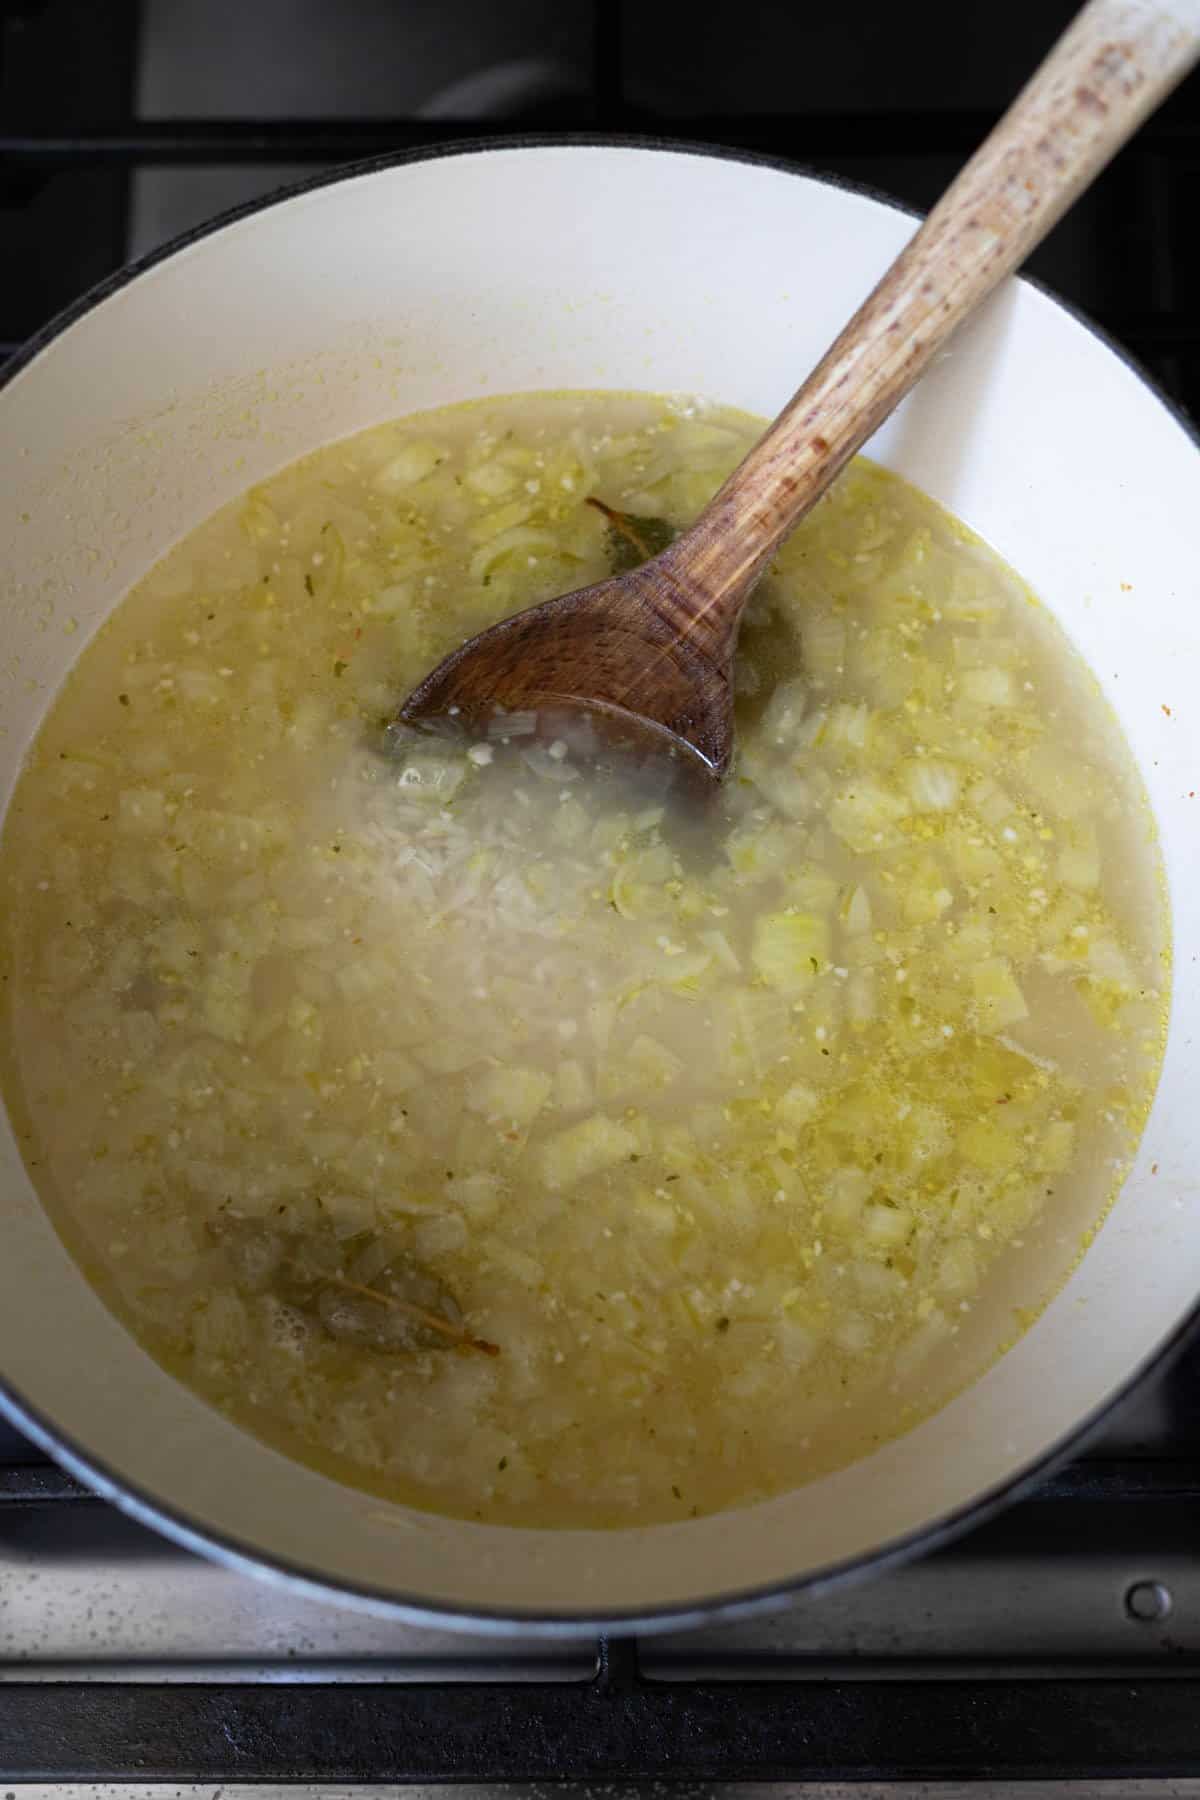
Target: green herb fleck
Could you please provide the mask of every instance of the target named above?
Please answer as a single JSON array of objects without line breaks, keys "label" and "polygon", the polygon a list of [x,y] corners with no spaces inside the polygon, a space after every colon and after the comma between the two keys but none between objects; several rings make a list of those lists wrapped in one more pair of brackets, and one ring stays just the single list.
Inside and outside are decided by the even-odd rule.
[{"label": "green herb fleck", "polygon": [[716,1322],[716,1328],[718,1333],[725,1334],[730,1328],[731,1322],[729,1316],[720,1316]]},{"label": "green herb fleck", "polygon": [[315,592],[313,581],[311,574],[306,572],[304,576],[304,586],[309,596],[313,596]]},{"label": "green herb fleck", "polygon": [[333,663],[333,672],[336,677],[340,678],[348,667],[348,663],[344,660],[339,658]]},{"label": "green herb fleck", "polygon": [[616,510],[593,496],[588,496],[587,503],[602,513],[609,523],[606,544],[609,561],[613,574],[627,573],[665,550],[677,535],[677,528],[661,518],[633,516]]}]

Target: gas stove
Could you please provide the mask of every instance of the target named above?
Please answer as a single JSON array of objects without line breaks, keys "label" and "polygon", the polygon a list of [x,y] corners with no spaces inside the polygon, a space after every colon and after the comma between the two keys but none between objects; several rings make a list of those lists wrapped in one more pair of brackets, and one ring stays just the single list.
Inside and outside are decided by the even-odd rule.
[{"label": "gas stove", "polygon": [[[733,1793],[750,1781],[819,1796],[1200,1795],[1200,1348],[1129,1397],[1091,1448],[1027,1499],[938,1552],[745,1624],[637,1640],[470,1639],[318,1602],[191,1557],[96,1499],[0,1426],[0,1783],[22,1783],[21,1798],[91,1794],[268,1796],[276,1783],[339,1794],[357,1786],[475,1795],[503,1784],[524,1797],[550,1780],[606,1796],[670,1782],[673,1792]],[[0,0],[0,357],[112,268],[218,211],[310,170],[359,156],[511,130],[656,133],[771,153],[870,186],[918,208],[932,201],[1073,8],[1072,0],[926,0],[924,7],[780,8],[771,0],[742,0],[737,34],[701,32],[683,1],[421,0],[250,0],[236,9],[182,0]],[[1032,271],[1106,327],[1180,404],[1200,413],[1200,271],[1193,220],[1200,173],[1200,86],[1193,77],[1038,253]]]},{"label": "gas stove", "polygon": [[82,1489],[9,1431],[0,1440],[0,1778],[50,1784],[193,1783],[375,1784],[684,1781],[702,1786],[771,1781],[811,1794],[951,1794],[941,1783],[987,1778],[987,1793],[1086,1793],[1200,1795],[1200,1349],[1123,1405],[1101,1440],[1028,1499],[940,1552],[748,1623],[643,1639],[562,1641],[474,1637],[406,1625],[309,1599],[200,1560],[154,1536]]}]

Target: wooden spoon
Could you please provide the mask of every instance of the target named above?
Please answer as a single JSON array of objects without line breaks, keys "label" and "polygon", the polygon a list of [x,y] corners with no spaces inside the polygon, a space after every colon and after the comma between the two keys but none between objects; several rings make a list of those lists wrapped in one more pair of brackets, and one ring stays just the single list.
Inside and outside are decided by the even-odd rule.
[{"label": "wooden spoon", "polygon": [[788,405],[696,520],[664,552],[632,571],[527,609],[471,639],[441,663],[411,694],[399,714],[403,722],[483,733],[502,709],[559,718],[577,708],[605,719],[610,734],[648,739],[698,762],[717,781],[729,768],[733,746],[732,667],[740,619],[752,588],[781,541],[827,489],[842,467],[905,395],[965,317],[1021,262],[1200,54],[1200,0],[1090,0]]}]

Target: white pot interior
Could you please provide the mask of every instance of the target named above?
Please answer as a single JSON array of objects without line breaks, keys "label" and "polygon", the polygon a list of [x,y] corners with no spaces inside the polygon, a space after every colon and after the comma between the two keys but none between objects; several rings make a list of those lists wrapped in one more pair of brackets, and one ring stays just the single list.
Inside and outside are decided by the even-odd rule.
[{"label": "white pot interior", "polygon": [[[860,1557],[964,1507],[1037,1459],[1111,1395],[1184,1319],[1200,1288],[1200,1128],[1189,1061],[1200,1008],[1200,909],[1186,863],[1200,809],[1200,712],[1191,691],[1200,656],[1200,525],[1194,444],[1131,370],[1058,306],[1025,284],[1010,283],[958,340],[870,448],[985,536],[1051,605],[1101,680],[1140,762],[1159,824],[1171,890],[1176,949],[1173,1018],[1165,1075],[1136,1168],[1091,1251],[1033,1329],[983,1379],[919,1428],[848,1469],[765,1505],[707,1520],[614,1533],[542,1533],[467,1525],[391,1506],[294,1465],[227,1422],[156,1367],[94,1297],[41,1211],[6,1125],[0,1131],[0,1373],[47,1426],[176,1520],[316,1579],[424,1610],[570,1619],[676,1609],[765,1588]],[[0,798],[6,799],[24,748],[80,645],[152,561],[221,503],[314,446],[398,414],[483,394],[561,386],[695,392],[767,414],[779,407],[909,234],[910,220],[871,199],[772,168],[684,152],[579,145],[493,149],[409,163],[319,186],[190,244],[115,293],[50,342],[0,394],[6,477],[0,497]]]}]

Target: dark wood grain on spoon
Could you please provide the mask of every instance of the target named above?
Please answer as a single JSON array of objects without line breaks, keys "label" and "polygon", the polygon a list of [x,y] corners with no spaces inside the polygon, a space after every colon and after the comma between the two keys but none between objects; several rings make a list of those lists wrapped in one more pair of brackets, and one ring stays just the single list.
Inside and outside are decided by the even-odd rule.
[{"label": "dark wood grain on spoon", "polygon": [[1197,58],[1200,0],[1091,0],[783,411],[692,525],[658,556],[631,571],[528,609],[474,637],[442,662],[410,695],[399,715],[406,724],[454,724],[471,732],[486,732],[501,709],[557,717],[577,708],[604,722],[606,733],[670,747],[719,780],[729,768],[733,747],[733,665],[741,616],[754,584],[782,540],[824,493],[846,462],[897,405],[966,316],[1020,263]]}]

